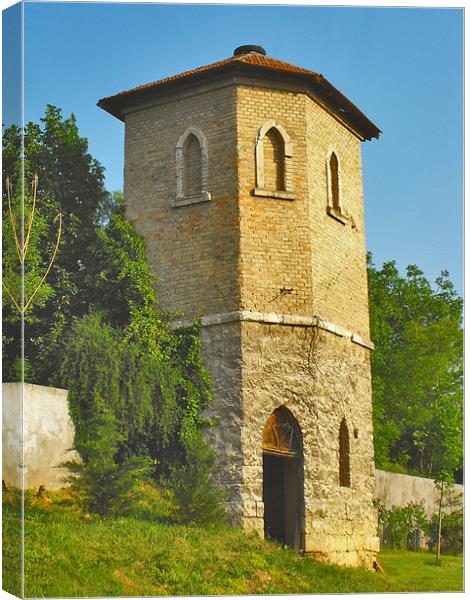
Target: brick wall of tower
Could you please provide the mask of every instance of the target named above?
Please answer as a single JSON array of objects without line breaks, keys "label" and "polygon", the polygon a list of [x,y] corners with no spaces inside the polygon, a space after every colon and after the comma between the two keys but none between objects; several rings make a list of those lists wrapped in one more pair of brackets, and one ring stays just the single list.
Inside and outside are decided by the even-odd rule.
[{"label": "brick wall of tower", "polygon": [[[360,140],[315,102],[307,97],[306,125],[308,156],[308,176],[312,245],[312,277],[315,314],[326,320],[346,328],[368,339],[369,335],[369,321],[366,266]],[[340,198],[343,212],[347,218],[346,223],[341,222],[327,213],[327,177],[326,162],[328,154],[334,150],[339,160]]]},{"label": "brick wall of tower", "polygon": [[[239,171],[238,175],[241,231],[239,276],[241,285],[241,308],[247,310],[292,314],[315,315],[369,339],[369,331],[360,145],[360,139],[309,96],[263,83],[263,88],[240,84],[237,98]],[[256,185],[255,141],[259,129],[267,120],[273,120],[287,131],[293,143],[291,166],[294,200],[254,196],[251,192]],[[340,198],[346,222],[341,222],[327,213],[328,195],[326,160],[332,149],[338,155],[340,170]]]},{"label": "brick wall of tower", "polygon": [[[217,422],[208,434],[221,463],[220,481],[229,492],[228,507],[241,526],[263,533],[263,485],[262,430],[272,411],[285,405],[297,420],[304,437],[304,474],[305,512],[303,522],[305,549],[342,564],[370,565],[378,544],[375,535],[376,516],[371,504],[373,484],[373,458],[369,350],[351,341],[350,332],[369,338],[359,138],[307,95],[284,84],[239,79],[237,83],[200,85],[128,111],[126,118],[125,193],[129,216],[145,240],[148,262],[158,278],[157,289],[162,308],[184,314],[184,318],[244,311],[320,317],[343,330],[324,329],[312,364],[307,364],[312,328],[299,320],[297,325],[280,324],[261,315],[207,322],[202,334],[204,360],[212,376],[214,397],[210,412]],[[261,125],[274,120],[289,136],[294,150],[289,160],[293,200],[252,195],[256,182],[255,143]],[[172,207],[176,196],[176,143],[189,126],[199,127],[207,137],[209,164],[207,189],[212,199],[208,202]],[[327,214],[326,157],[332,149],[338,155],[344,223]],[[351,489],[338,486],[338,427],[343,417],[348,423],[351,447]]]},{"label": "brick wall of tower", "polygon": [[[238,88],[237,106],[238,116],[239,196],[241,228],[241,238],[239,276],[241,283],[241,305],[243,310],[312,315],[311,239],[308,201],[307,150],[305,126],[306,98],[301,94],[271,88],[243,85]],[[284,128],[290,137],[294,148],[290,166],[295,200],[286,200],[253,196],[250,192],[256,187],[255,140],[260,128],[267,120],[273,120]],[[290,289],[282,292],[282,288]]]},{"label": "brick wall of tower", "polygon": [[[360,140],[310,97],[279,85],[264,83],[257,86],[239,85],[237,98],[238,130],[240,229],[239,277],[242,310],[295,315],[313,315],[368,340],[369,334],[362,198]],[[354,343],[349,336],[321,331],[310,366],[308,357],[312,328],[263,322],[261,315],[258,322],[242,323],[242,446],[244,454],[243,523],[246,528],[262,530],[263,522],[261,433],[270,414],[281,406],[287,407],[298,422],[304,437],[304,549],[341,564],[370,566],[378,546],[375,530],[376,515],[371,503],[374,484],[369,350]],[[295,198],[290,200],[252,195],[256,182],[255,144],[258,130],[267,121],[273,121],[287,132],[292,142],[293,150],[290,167]],[[340,171],[340,197],[343,222],[328,214],[328,188],[326,176],[326,158],[333,149],[337,154]],[[351,452],[351,488],[339,486],[338,426],[344,417],[348,423]]]},{"label": "brick wall of tower", "polygon": [[[236,131],[235,88],[228,86],[222,87],[207,86],[155,101],[148,107],[142,106],[126,115],[125,156],[125,194],[128,216],[145,240],[146,254],[149,265],[158,278],[157,288],[160,306],[173,312],[181,312],[188,318],[236,310],[238,306],[237,266],[239,237],[236,174]],[[207,138],[209,161],[207,188],[211,195],[211,201],[184,206],[172,207],[176,197],[176,166],[175,149],[179,138],[189,126],[199,127]]]}]

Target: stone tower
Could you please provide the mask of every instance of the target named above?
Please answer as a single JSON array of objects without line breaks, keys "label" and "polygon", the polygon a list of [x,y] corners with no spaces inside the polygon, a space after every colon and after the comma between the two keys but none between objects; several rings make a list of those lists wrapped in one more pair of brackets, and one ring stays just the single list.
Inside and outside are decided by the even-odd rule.
[{"label": "stone tower", "polygon": [[217,421],[210,434],[222,467],[221,481],[229,493],[228,510],[241,526],[339,564],[371,566],[378,547],[375,512],[372,506],[374,479],[369,327],[360,143],[379,136],[380,131],[360,110],[320,74],[269,57],[259,46],[242,46],[230,58],[105,98],[97,104],[125,123],[125,193],[128,215],[145,241],[148,262],[157,276],[160,304],[182,322],[202,317],[204,359],[212,377],[214,397],[211,410]]}]

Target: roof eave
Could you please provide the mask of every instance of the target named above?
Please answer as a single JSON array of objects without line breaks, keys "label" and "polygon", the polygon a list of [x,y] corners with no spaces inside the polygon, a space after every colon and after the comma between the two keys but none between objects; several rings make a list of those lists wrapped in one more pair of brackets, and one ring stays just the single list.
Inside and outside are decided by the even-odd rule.
[{"label": "roof eave", "polygon": [[97,106],[124,122],[125,121],[122,109],[131,102],[135,103],[136,100],[147,98],[156,92],[162,91],[166,92],[169,90],[183,87],[188,83],[199,81],[210,78],[214,75],[218,75],[225,71],[235,70],[239,63],[228,63],[214,68],[209,71],[205,71],[197,72],[180,79],[173,79],[159,83],[154,86],[133,89],[108,97],[103,98],[98,101]]},{"label": "roof eave", "polygon": [[179,88],[186,84],[208,79],[235,71],[256,72],[260,74],[270,74],[283,79],[292,81],[299,81],[311,87],[313,91],[323,98],[324,102],[334,110],[340,119],[346,122],[351,127],[365,140],[378,139],[381,133],[380,129],[371,121],[345,96],[326,79],[322,75],[314,73],[292,73],[273,68],[237,61],[215,67],[209,71],[197,72],[180,79],[176,79],[158,83],[154,86],[139,88],[119,93],[113,96],[103,98],[98,101],[97,106],[124,122],[123,108],[129,104],[148,97],[156,92]]},{"label": "roof eave", "polygon": [[[269,72],[281,78],[288,79],[292,81],[301,81],[304,85],[308,85],[315,92],[323,98],[326,104],[335,109],[340,119],[348,123],[348,125],[357,131],[364,140],[378,139],[382,132],[370,119],[345,96],[326,79],[320,73],[302,73],[283,71],[273,68],[247,63],[242,63],[244,67],[266,73]],[[343,112],[340,105],[346,106],[346,110]],[[333,103],[331,96],[333,96]]]}]

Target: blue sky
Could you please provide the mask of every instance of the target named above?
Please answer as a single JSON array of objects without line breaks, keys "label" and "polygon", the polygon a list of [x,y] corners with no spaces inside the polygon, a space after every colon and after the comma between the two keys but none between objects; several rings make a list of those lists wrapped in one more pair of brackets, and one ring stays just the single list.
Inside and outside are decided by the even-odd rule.
[{"label": "blue sky", "polygon": [[[95,106],[101,97],[230,56],[236,46],[247,43],[262,45],[271,56],[320,72],[365,112],[384,131],[381,140],[363,143],[364,188],[367,244],[379,266],[385,260],[396,260],[401,269],[411,263],[419,265],[432,280],[442,269],[448,269],[460,294],[463,290],[463,17],[462,9],[319,7],[282,6],[176,5],[65,3],[26,3],[25,8],[25,120],[38,121],[48,103],[61,107],[65,115],[75,113],[81,134],[89,139],[90,151],[106,168],[106,184],[109,190],[122,189],[124,125]],[[3,122],[8,125],[8,111]]]}]

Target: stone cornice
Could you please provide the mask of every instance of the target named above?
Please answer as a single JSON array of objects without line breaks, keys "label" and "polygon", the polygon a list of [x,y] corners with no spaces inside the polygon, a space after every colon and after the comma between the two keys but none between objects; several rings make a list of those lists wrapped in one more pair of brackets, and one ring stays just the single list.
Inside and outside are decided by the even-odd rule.
[{"label": "stone cornice", "polygon": [[[312,316],[272,313],[264,313],[253,311],[234,311],[226,313],[209,315],[201,317],[201,323],[203,327],[218,325],[226,323],[243,321],[246,322],[258,322],[260,323],[307,327],[316,326],[323,330],[338,336],[348,338],[354,343],[371,350],[375,348],[372,341],[364,339],[363,337],[347,329],[324,320],[319,317]],[[175,320],[173,323],[173,328],[177,328],[189,326],[194,321],[190,320]]]}]

